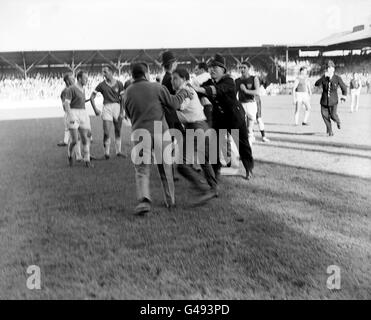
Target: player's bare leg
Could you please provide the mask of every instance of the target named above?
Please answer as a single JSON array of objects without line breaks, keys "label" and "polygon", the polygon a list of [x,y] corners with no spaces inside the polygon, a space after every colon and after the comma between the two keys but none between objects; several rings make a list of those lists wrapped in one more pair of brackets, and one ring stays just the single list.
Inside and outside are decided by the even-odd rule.
[{"label": "player's bare leg", "polygon": [[295,111],[294,115],[295,125],[298,126],[299,124],[300,107],[300,106],[302,103],[298,101],[295,104]]},{"label": "player's bare leg", "polygon": [[81,138],[83,154],[83,160],[84,162],[86,167],[92,167],[90,160],[90,139],[88,136],[90,130],[86,129],[82,129],[80,128],[79,130]]},{"label": "player's bare leg", "polygon": [[121,137],[122,119],[120,118],[116,121],[117,120],[113,120],[114,129],[115,137],[115,146],[116,156],[125,158],[126,156],[126,155],[122,153],[122,144]]},{"label": "player's bare leg", "polygon": [[68,148],[68,161],[70,166],[73,166],[73,156],[74,150],[78,142],[78,130],[76,129],[70,129],[70,138]]},{"label": "player's bare leg", "polygon": [[262,118],[260,116],[258,119],[257,117],[257,122],[259,127],[260,133],[261,131],[262,141],[265,142],[270,142],[270,141],[265,135],[265,126]]},{"label": "player's bare leg", "polygon": [[103,143],[105,152],[104,156],[107,161],[110,157],[110,143],[111,145],[110,136],[110,131],[112,126],[112,122],[111,121],[103,120]]},{"label": "player's bare leg", "polygon": [[303,120],[302,125],[309,125],[308,123],[309,115],[310,117],[311,106],[309,102],[303,102],[303,105],[305,109],[304,119]]}]

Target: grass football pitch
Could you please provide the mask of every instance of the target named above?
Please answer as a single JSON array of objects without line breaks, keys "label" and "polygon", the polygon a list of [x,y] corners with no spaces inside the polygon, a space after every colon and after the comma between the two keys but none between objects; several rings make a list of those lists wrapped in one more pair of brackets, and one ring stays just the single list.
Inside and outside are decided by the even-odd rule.
[{"label": "grass football pitch", "polygon": [[[222,176],[220,183],[220,196],[204,207],[189,208],[195,194],[184,179],[176,183],[177,208],[171,212],[162,207],[162,192],[156,170],[152,169],[151,189],[154,202],[153,214],[142,219],[131,215],[136,203],[134,171],[130,158],[96,162],[92,170],[77,164],[70,169],[67,164],[66,149],[55,146],[63,134],[63,118],[42,117],[47,110],[17,110],[31,119],[2,120],[0,126],[0,299],[7,299],[296,299],[371,299],[371,96],[362,96],[360,111],[351,115],[348,102],[338,107],[343,129],[334,128],[335,137],[327,138],[318,105],[319,95],[312,98],[313,109],[309,127],[293,126],[293,108],[290,96],[263,97],[263,118],[270,143],[262,143],[256,126],[257,140],[253,148],[256,163],[254,180],[246,181],[238,176]],[[93,143],[91,152],[99,157],[103,155],[101,119],[92,117]],[[28,275],[26,271],[29,265],[39,265],[41,273],[41,290],[29,290],[26,285]],[[327,286],[327,267],[337,265],[341,272],[341,289],[332,291]],[[126,152],[130,152],[130,127],[124,127],[124,145]],[[0,110],[0,117],[10,111]]]}]

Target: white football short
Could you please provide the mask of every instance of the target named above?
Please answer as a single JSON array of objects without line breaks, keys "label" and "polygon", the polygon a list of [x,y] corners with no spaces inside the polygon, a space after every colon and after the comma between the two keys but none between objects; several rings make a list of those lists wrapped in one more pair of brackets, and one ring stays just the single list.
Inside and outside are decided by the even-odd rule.
[{"label": "white football short", "polygon": [[252,102],[248,102],[242,103],[242,105],[245,111],[246,115],[248,119],[256,121],[257,109],[257,105],[256,101],[250,101]]},{"label": "white football short", "polygon": [[299,103],[304,103],[308,105],[310,104],[310,98],[308,93],[306,92],[296,92],[296,98],[298,103],[301,104]]},{"label": "white football short", "polygon": [[103,105],[102,114],[102,119],[108,121],[117,121],[120,114],[120,104],[118,103],[109,103],[111,104],[107,104]]},{"label": "white football short", "polygon": [[85,109],[72,109],[71,108],[69,117],[67,117],[68,121],[68,125],[69,129],[84,129],[91,130],[90,119],[89,115]]}]

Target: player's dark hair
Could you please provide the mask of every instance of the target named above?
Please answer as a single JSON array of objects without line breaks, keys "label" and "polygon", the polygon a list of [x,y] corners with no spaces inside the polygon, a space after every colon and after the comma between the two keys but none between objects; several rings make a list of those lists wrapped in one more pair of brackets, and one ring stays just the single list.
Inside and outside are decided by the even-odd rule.
[{"label": "player's dark hair", "polygon": [[131,67],[131,71],[133,79],[138,79],[144,77],[145,77],[145,75],[148,71],[148,67],[147,63],[143,62],[135,62],[137,63],[133,63]]},{"label": "player's dark hair", "polygon": [[173,72],[173,73],[177,73],[179,76],[181,78],[187,81],[190,79],[190,76],[187,70],[183,68],[179,67],[177,67]]},{"label": "player's dark hair", "polygon": [[165,70],[167,71],[170,70],[175,61],[171,61],[171,62],[166,63],[163,65]]},{"label": "player's dark hair", "polygon": [[82,78],[83,74],[87,74],[87,72],[83,70],[80,70],[77,74],[76,78],[78,79],[78,80]]},{"label": "player's dark hair", "polygon": [[208,69],[208,67],[206,63],[205,62],[201,62],[197,64],[198,69],[204,69],[206,72]]},{"label": "player's dark hair", "polygon": [[64,74],[63,80],[67,85],[67,83],[69,79],[69,78],[72,74],[73,73],[69,72]]}]

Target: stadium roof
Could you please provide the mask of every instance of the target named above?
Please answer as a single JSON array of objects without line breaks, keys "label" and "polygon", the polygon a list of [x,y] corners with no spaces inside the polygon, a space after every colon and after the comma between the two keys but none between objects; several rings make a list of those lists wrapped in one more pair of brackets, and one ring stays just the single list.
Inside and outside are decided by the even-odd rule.
[{"label": "stadium roof", "polygon": [[[116,67],[119,73],[123,66],[127,65],[134,61],[146,61],[161,66],[160,56],[164,49],[120,49],[118,50],[96,50],[36,51],[14,52],[6,52],[0,53],[0,68],[4,69],[9,68],[16,69],[26,76],[29,71],[36,67],[40,68],[47,67],[57,68],[64,67],[74,72],[79,67],[98,66],[108,63]],[[224,47],[202,48],[170,48],[175,54],[180,61],[191,61],[195,62],[206,61],[219,52],[226,57],[227,62],[237,63],[247,59],[250,61],[260,57],[264,57],[269,59],[274,63],[277,57],[283,57],[287,54],[297,57],[300,50],[304,51],[317,50],[324,52],[336,50],[357,50],[371,47],[371,25],[368,24],[354,27],[352,31],[339,33],[333,35],[311,45],[267,45],[247,47]]]},{"label": "stadium roof", "polygon": [[321,40],[314,44],[314,46],[324,47],[328,47],[332,50],[353,50],[360,49],[371,46],[371,24],[369,25],[363,25],[355,26],[352,31],[343,32],[334,34]]},{"label": "stadium roof", "polygon": [[[161,61],[160,57],[164,49],[131,49],[127,50],[90,50],[68,51],[41,51],[19,52],[8,52],[0,53],[0,67],[14,68],[23,73],[27,73],[33,68],[38,66],[65,67],[71,70],[75,70],[81,66],[90,66],[95,65],[110,64],[114,66],[119,70],[124,66],[129,64],[134,61],[146,61],[161,66]],[[260,47],[242,47],[228,48],[224,47],[212,48],[185,48],[181,49],[177,48],[171,49],[180,61],[195,61],[193,62],[207,61],[217,53],[224,55],[227,61],[240,62],[246,59],[252,60],[260,56],[273,57],[277,55],[284,55],[286,50],[285,46],[262,46]]]}]

